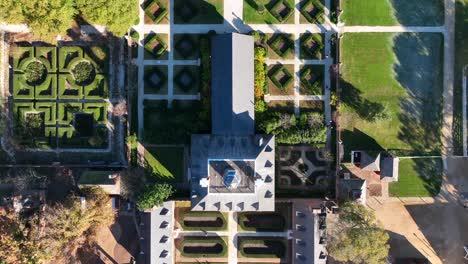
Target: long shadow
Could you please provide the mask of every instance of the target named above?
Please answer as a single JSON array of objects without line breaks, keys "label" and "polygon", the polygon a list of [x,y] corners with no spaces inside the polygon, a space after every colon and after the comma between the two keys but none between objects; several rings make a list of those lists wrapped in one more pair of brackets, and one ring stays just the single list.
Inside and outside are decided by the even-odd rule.
[{"label": "long shadow", "polygon": [[399,23],[406,26],[439,26],[443,25],[444,21],[444,0],[392,0],[390,2],[393,7],[395,11],[395,15]]},{"label": "long shadow", "polygon": [[224,20],[223,14],[221,14],[217,11],[215,6],[205,0],[174,0],[174,20],[175,24],[223,24]]},{"label": "long shadow", "polygon": [[408,144],[414,152],[409,154],[439,154],[441,146],[442,108],[442,99],[443,76],[442,70],[443,60],[443,36],[440,34],[426,33],[405,33],[394,36],[394,45],[393,50],[397,59],[397,63],[393,67],[398,82],[406,90],[408,97],[400,101],[400,108],[402,109],[398,117],[401,123],[401,129],[398,136],[400,140]]},{"label": "long shadow", "polygon": [[428,262],[424,255],[428,255],[424,252],[421,252],[417,249],[409,242],[407,238],[401,235],[391,231],[387,231],[390,237],[389,243],[390,245],[390,249],[389,254],[391,262],[392,263],[402,264],[407,263],[417,263],[424,264],[422,263],[428,264]]},{"label": "long shadow", "polygon": [[382,103],[370,101],[362,96],[362,92],[352,84],[345,80],[341,79],[340,84],[342,87],[341,102],[347,106],[351,108],[358,114],[360,118],[370,122],[376,121],[379,119],[383,119],[387,117],[386,107]]},{"label": "long shadow", "polygon": [[350,155],[352,150],[379,151],[383,151],[384,149],[376,140],[368,135],[362,131],[358,129],[354,128],[352,131],[347,129],[343,130],[341,135],[344,146],[344,162],[349,162],[351,157]]}]

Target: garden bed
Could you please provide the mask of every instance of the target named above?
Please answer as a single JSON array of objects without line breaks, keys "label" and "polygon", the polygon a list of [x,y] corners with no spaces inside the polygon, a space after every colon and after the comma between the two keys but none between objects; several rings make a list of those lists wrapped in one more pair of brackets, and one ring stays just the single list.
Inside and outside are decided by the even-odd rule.
[{"label": "garden bed", "polygon": [[168,24],[169,22],[169,0],[148,0],[143,3],[143,8],[145,12],[145,16],[144,20],[145,24]]},{"label": "garden bed", "polygon": [[301,12],[300,23],[302,24],[306,23],[319,24],[323,24],[325,20],[324,18],[325,16],[325,8],[324,1],[322,0],[302,0],[300,3],[300,14]]},{"label": "garden bed", "polygon": [[196,95],[199,91],[200,81],[199,83],[200,71],[200,66],[174,66],[174,94],[183,94]]},{"label": "garden bed", "polygon": [[280,232],[285,231],[291,228],[291,205],[286,203],[275,203],[275,212],[266,212],[260,213],[252,212],[238,213],[238,230],[243,231],[270,232]]},{"label": "garden bed", "polygon": [[301,95],[324,95],[325,93],[324,81],[325,75],[325,65],[303,65],[300,70],[299,74],[300,78],[300,87],[299,91]]},{"label": "garden bed", "polygon": [[242,237],[238,239],[238,257],[243,258],[287,258],[288,252],[288,244],[286,239],[274,238],[260,238],[246,237]]},{"label": "garden bed", "polygon": [[276,64],[268,66],[268,89],[267,93],[274,95],[294,95],[294,65],[288,65]]},{"label": "garden bed", "polygon": [[227,256],[228,249],[227,242],[226,243],[227,238],[223,237],[183,237],[181,241],[179,248],[180,253],[183,257],[194,258],[222,258]]},{"label": "garden bed", "polygon": [[267,34],[268,38],[267,43],[268,44],[267,57],[270,59],[294,59],[294,39],[292,34],[279,33],[277,34]]},{"label": "garden bed", "polygon": [[153,32],[149,33],[151,34],[146,34],[144,38],[144,59],[149,60],[167,60],[168,58],[168,45],[167,47],[168,39],[168,35],[166,34],[157,34]]},{"label": "garden bed", "polygon": [[306,33],[300,35],[300,58],[302,59],[313,60],[320,60],[324,58],[325,44],[324,45],[325,39],[325,38],[324,34],[314,34]]},{"label": "garden bed", "polygon": [[150,66],[144,66],[144,93],[147,94],[164,94],[164,95],[168,93],[168,66],[164,65],[154,65]]},{"label": "garden bed", "polygon": [[244,8],[243,12],[244,16],[243,20],[248,24],[293,24],[294,22],[294,10],[295,4],[294,0],[244,0]]}]

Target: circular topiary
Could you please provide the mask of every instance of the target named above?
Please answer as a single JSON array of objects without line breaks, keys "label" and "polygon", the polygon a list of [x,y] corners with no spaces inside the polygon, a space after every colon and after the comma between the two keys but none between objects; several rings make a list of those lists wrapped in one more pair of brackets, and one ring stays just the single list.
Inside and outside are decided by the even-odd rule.
[{"label": "circular topiary", "polygon": [[95,70],[92,64],[86,61],[82,61],[78,63],[77,63],[73,69],[72,68],[72,73],[75,80],[77,84],[83,85],[84,84],[88,84],[92,82],[94,78],[95,74]]},{"label": "circular topiary", "polygon": [[35,85],[39,84],[43,82],[46,76],[46,72],[47,72],[46,68],[43,63],[42,63],[38,61],[34,61],[30,63],[26,67],[25,71],[25,75],[26,81],[30,84]]}]

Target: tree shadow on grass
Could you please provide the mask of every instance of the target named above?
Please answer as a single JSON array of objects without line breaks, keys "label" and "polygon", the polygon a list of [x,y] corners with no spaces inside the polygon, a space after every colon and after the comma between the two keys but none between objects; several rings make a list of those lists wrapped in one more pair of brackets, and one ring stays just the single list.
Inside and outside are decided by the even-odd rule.
[{"label": "tree shadow on grass", "polygon": [[393,7],[395,11],[395,15],[398,21],[401,25],[408,26],[439,26],[443,25],[444,21],[444,0],[391,0],[390,2]]},{"label": "tree shadow on grass", "polygon": [[413,151],[412,155],[429,153],[436,154],[440,153],[441,141],[442,111],[442,96],[443,76],[442,71],[443,59],[443,39],[442,35],[430,33],[404,33],[395,36],[393,49],[398,62],[394,66],[394,71],[396,75],[396,79],[406,91],[408,96],[400,101],[400,105],[401,111],[398,117],[401,123],[401,129],[398,136],[400,140],[408,144]]},{"label": "tree shadow on grass", "polygon": [[223,24],[224,20],[224,14],[220,14],[214,5],[205,0],[174,0],[174,11],[175,15],[174,18],[175,24]]},{"label": "tree shadow on grass", "polygon": [[341,80],[342,93],[341,96],[341,102],[355,111],[358,116],[366,121],[371,122],[376,121],[379,119],[384,118],[388,115],[386,106],[381,103],[377,102],[373,102],[367,99],[362,96],[362,91],[357,88],[352,84],[342,79]]}]

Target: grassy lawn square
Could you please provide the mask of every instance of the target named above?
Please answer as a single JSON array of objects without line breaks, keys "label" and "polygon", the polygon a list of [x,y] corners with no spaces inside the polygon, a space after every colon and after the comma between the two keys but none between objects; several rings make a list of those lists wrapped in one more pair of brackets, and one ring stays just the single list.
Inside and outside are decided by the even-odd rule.
[{"label": "grassy lawn square", "polygon": [[441,146],[442,101],[443,79],[443,35],[436,33],[404,33],[400,34],[384,33],[359,33],[355,34],[345,34],[342,40],[342,57],[343,65],[342,70],[341,121],[343,129],[343,140],[345,147],[345,153],[349,153],[352,149],[375,150],[393,150],[400,155],[414,155],[439,154]]},{"label": "grassy lawn square", "polygon": [[414,159],[400,159],[399,168],[399,177],[398,182],[389,183],[389,191],[391,196],[402,197],[432,197],[439,194],[442,181],[442,175],[443,167],[441,158],[416,158]]},{"label": "grassy lawn square", "polygon": [[[244,8],[243,12],[244,16],[244,22],[248,24],[279,24],[281,23],[267,8],[279,0],[244,0]],[[294,24],[294,9],[291,15],[290,14],[284,22],[283,20],[283,24]],[[294,7],[295,3],[294,0],[286,0],[290,7]],[[260,7],[264,5],[264,8]]]},{"label": "grassy lawn square", "polygon": [[200,66],[174,66],[174,94],[185,94],[194,95],[198,93],[200,84],[199,80],[200,74]]},{"label": "grassy lawn square", "polygon": [[144,94],[168,94],[168,65],[155,65],[153,66],[144,66]]},{"label": "grassy lawn square", "polygon": [[144,157],[146,163],[146,167],[157,180],[163,182],[171,182],[169,183],[183,182],[185,164],[184,153],[184,147],[149,147],[145,148]]},{"label": "grassy lawn square", "polygon": [[390,1],[386,0],[345,0],[341,3],[343,12],[340,18],[347,26],[361,25],[372,26],[390,26],[394,25],[415,26],[436,26],[443,25],[444,21],[444,4],[442,0],[394,0]]},{"label": "grassy lawn square", "polygon": [[290,64],[286,65],[278,64],[273,65],[268,65],[268,92],[272,95],[294,95],[294,65]]},{"label": "grassy lawn square", "polygon": [[454,94],[454,129],[453,127],[454,151],[454,155],[463,155],[463,115],[462,102],[463,74],[463,69],[468,63],[468,0],[457,0],[456,4],[455,39],[455,65],[454,69],[455,73]]},{"label": "grassy lawn square", "polygon": [[224,21],[224,0],[174,0],[174,10],[175,16],[174,18],[175,24],[222,24]]}]

